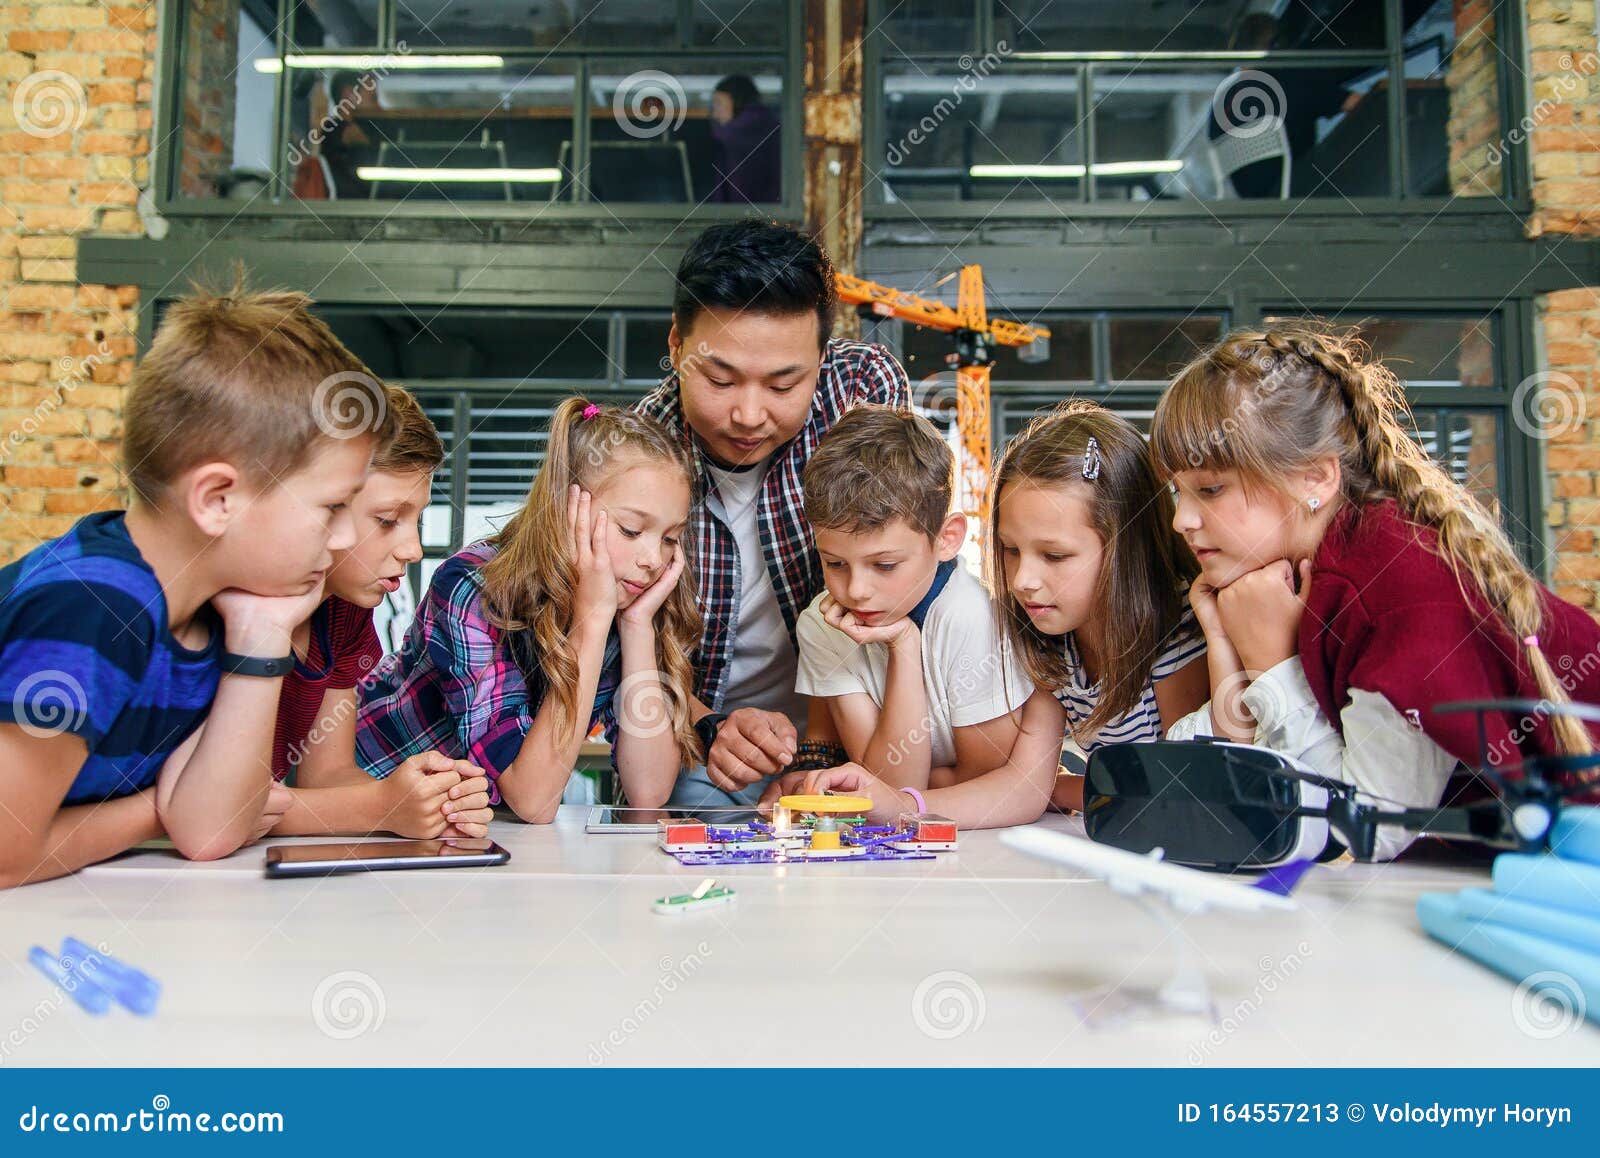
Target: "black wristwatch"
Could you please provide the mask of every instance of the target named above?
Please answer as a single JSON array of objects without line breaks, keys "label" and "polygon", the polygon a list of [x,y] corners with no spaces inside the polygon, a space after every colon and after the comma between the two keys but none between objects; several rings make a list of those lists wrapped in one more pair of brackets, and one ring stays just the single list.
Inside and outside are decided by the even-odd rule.
[{"label": "black wristwatch", "polygon": [[296,661],[293,653],[280,658],[263,658],[247,656],[225,651],[218,662],[223,673],[269,678],[275,678],[285,676],[293,670]]},{"label": "black wristwatch", "polygon": [[723,722],[728,719],[728,714],[713,712],[704,716],[694,724],[694,729],[703,746],[703,755],[708,758],[716,737],[718,730]]}]

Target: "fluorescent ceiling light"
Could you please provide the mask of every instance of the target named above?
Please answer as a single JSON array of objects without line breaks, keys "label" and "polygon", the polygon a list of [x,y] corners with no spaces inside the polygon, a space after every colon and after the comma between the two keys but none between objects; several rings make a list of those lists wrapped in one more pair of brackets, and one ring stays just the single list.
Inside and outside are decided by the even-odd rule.
[{"label": "fluorescent ceiling light", "polygon": [[427,54],[329,55],[288,54],[283,57],[258,58],[253,61],[256,71],[271,74],[280,73],[284,67],[295,69],[328,69],[341,68],[365,71],[448,69],[487,69],[504,67],[504,57],[491,54]]},{"label": "fluorescent ceiling light", "polygon": [[553,183],[561,180],[560,168],[442,168],[375,166],[361,166],[356,169],[358,179],[375,182],[382,181],[425,183]]},{"label": "fluorescent ceiling light", "polygon": [[[1085,166],[1078,164],[980,164],[969,167],[969,176],[976,178],[1082,178],[1085,174]],[[1094,176],[1141,175],[1178,172],[1185,167],[1181,159],[1165,160],[1106,162],[1095,163],[1091,167]]]},{"label": "fluorescent ceiling light", "polygon": [[1261,59],[1270,54],[1265,50],[1215,50],[1190,52],[1168,51],[1129,52],[1107,51],[1024,51],[1011,54],[1011,59],[1033,61],[1068,61],[1091,60],[1136,62],[1154,60],[1215,60],[1226,61],[1242,59]]}]

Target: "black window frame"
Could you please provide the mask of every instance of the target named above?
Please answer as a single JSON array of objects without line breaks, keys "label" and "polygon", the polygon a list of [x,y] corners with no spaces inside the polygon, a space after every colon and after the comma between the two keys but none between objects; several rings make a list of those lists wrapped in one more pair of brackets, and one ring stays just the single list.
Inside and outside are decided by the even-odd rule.
[{"label": "black window frame", "polygon": [[[887,201],[883,170],[887,141],[884,80],[891,53],[884,30],[885,14],[894,10],[898,0],[868,0],[868,30],[864,43],[862,160],[865,219],[884,222],[1093,217],[1154,219],[1199,217],[1208,220],[1284,216],[1294,211],[1313,216],[1363,216],[1371,213],[1432,211],[1437,214],[1512,215],[1524,218],[1531,212],[1531,172],[1526,131],[1517,132],[1527,100],[1524,39],[1526,26],[1523,0],[1490,0],[1495,14],[1497,83],[1502,151],[1502,190],[1495,196],[1421,196],[1409,194],[1408,126],[1402,85],[1387,85],[1388,196],[1347,198],[1340,195],[1285,201],[1262,199],[1103,201],[1093,199],[1094,175],[1089,169],[1073,194],[1058,198],[951,201]],[[996,67],[1009,72],[1077,69],[1082,164],[1094,161],[1094,72],[1125,71],[1131,66],[1165,69],[1240,65],[1246,67],[1335,65],[1386,57],[1391,78],[1403,74],[1405,59],[1400,0],[1384,0],[1388,33],[1383,48],[1342,51],[1277,50],[1268,53],[1127,51],[1015,53]],[[973,39],[963,50],[892,52],[892,59],[972,68],[995,43],[993,7],[999,0],[971,0]]]},{"label": "black window frame", "polygon": [[[781,44],[728,48],[693,44],[694,6],[691,0],[677,0],[678,44],[515,51],[493,46],[454,46],[439,50],[453,54],[491,52],[502,57],[508,66],[568,63],[573,67],[572,139],[577,160],[577,200],[547,202],[457,202],[446,200],[299,201],[291,193],[282,151],[289,138],[288,67],[278,72],[272,114],[274,148],[272,178],[267,195],[243,203],[223,198],[187,198],[178,193],[177,180],[181,165],[186,0],[158,0],[157,85],[153,123],[152,187],[156,212],[164,217],[242,219],[276,217],[315,219],[373,218],[532,221],[712,221],[745,217],[753,211],[787,219],[803,213],[804,0],[785,0],[785,33]],[[697,203],[692,205],[593,200],[585,184],[592,124],[587,98],[590,67],[595,60],[649,58],[665,72],[678,60],[766,58],[781,62],[784,89],[781,115],[782,201],[758,206]],[[280,56],[289,51],[305,56],[378,55],[396,50],[394,0],[379,0],[379,45],[308,48],[292,44],[293,0],[266,0],[278,12],[274,34]]]}]

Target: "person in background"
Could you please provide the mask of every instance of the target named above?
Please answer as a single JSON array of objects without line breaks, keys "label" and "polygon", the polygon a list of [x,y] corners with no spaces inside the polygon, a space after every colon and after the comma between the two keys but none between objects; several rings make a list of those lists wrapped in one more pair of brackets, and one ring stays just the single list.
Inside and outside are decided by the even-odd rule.
[{"label": "person in background", "polygon": [[714,185],[708,199],[712,202],[744,204],[778,203],[781,199],[781,126],[776,112],[764,103],[752,78],[738,73],[722,78],[714,88],[711,115],[711,132],[716,145]]}]

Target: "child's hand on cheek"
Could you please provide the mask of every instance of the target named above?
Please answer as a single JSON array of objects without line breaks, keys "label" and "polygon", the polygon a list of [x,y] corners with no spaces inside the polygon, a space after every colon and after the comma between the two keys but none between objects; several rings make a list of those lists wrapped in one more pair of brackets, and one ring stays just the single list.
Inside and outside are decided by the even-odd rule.
[{"label": "child's hand on cheek", "polygon": [[617,582],[612,569],[606,541],[607,512],[593,509],[592,496],[575,484],[569,491],[567,514],[577,572],[577,587],[571,626],[574,632],[587,623],[602,631],[608,631],[617,609]]},{"label": "child's hand on cheek", "polygon": [[1196,619],[1207,641],[1217,641],[1227,636],[1220,615],[1217,598],[1219,589],[1206,582],[1202,577],[1196,577],[1191,583],[1189,590],[1189,602]]},{"label": "child's hand on cheek", "polygon": [[908,617],[903,617],[883,626],[873,626],[861,622],[847,609],[835,601],[830,594],[824,594],[820,608],[826,622],[846,635],[857,644],[882,643],[892,646],[918,644],[916,624]]},{"label": "child's hand on cheek", "polygon": [[324,599],[324,584],[320,581],[307,592],[292,596],[263,596],[239,589],[226,589],[212,597],[212,605],[224,621],[226,647],[230,652],[262,658],[276,658],[289,654],[293,631],[310,617]]},{"label": "child's hand on cheek", "polygon": [[684,559],[681,549],[674,548],[669,566],[647,589],[640,593],[628,607],[619,614],[620,621],[627,626],[638,627],[651,625],[655,616],[678,583],[684,568]]},{"label": "child's hand on cheek", "polygon": [[1216,601],[1222,627],[1237,652],[1242,667],[1251,674],[1263,672],[1298,654],[1298,629],[1311,583],[1310,561],[1300,563],[1302,579],[1300,594],[1295,592],[1295,569],[1288,561],[1279,560],[1244,575],[1217,593]]}]

